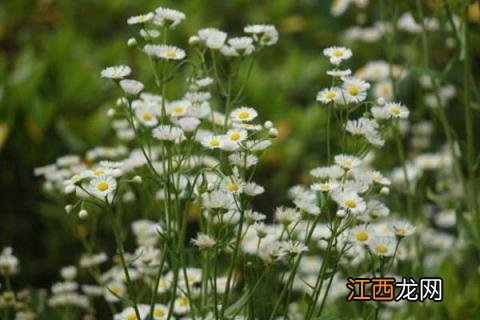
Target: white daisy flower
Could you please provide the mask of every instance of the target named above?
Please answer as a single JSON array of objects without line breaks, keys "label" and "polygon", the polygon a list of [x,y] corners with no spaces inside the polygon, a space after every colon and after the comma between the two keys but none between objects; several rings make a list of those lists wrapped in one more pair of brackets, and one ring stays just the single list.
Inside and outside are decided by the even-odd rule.
[{"label": "white daisy flower", "polygon": [[190,304],[189,299],[185,296],[179,296],[181,297],[177,297],[174,302],[174,310],[175,314],[185,314],[190,311]]},{"label": "white daisy flower", "polygon": [[195,81],[195,85],[201,88],[207,87],[213,83],[213,79],[209,77],[204,77],[206,78],[196,79]]},{"label": "white daisy flower", "polygon": [[390,223],[390,226],[393,231],[397,236],[402,237],[408,236],[413,234],[414,233],[416,228],[407,221],[403,220],[399,220]]},{"label": "white daisy flower", "polygon": [[123,78],[131,74],[131,69],[129,66],[123,65],[118,65],[120,66],[116,66],[108,67],[103,70],[102,69],[101,76],[102,78],[119,79]]},{"label": "white daisy flower", "polygon": [[195,131],[200,124],[201,123],[200,120],[194,117],[183,117],[179,119],[174,121],[174,123],[180,127],[184,132],[191,132]]},{"label": "white daisy flower", "polygon": [[303,243],[298,241],[287,240],[289,241],[282,241],[279,248],[281,253],[281,255],[287,255],[294,256],[308,251],[308,247]]},{"label": "white daisy flower", "polygon": [[271,146],[272,142],[269,140],[260,140],[262,141],[254,140],[247,140],[245,144],[247,149],[253,152],[263,151],[264,150],[270,146]]},{"label": "white daisy flower", "polygon": [[151,105],[143,105],[134,109],[135,115],[138,121],[144,125],[148,127],[153,127],[157,125],[158,123],[157,115],[158,115],[156,108]]},{"label": "white daisy flower", "polygon": [[387,62],[383,61],[369,61],[365,66],[362,71],[362,78],[366,80],[370,80],[376,82],[388,79],[390,76],[390,66]]},{"label": "white daisy flower", "polygon": [[330,87],[332,88],[326,88],[320,91],[317,95],[316,100],[325,104],[338,101],[341,96],[341,92],[339,88],[335,87]]},{"label": "white daisy flower", "polygon": [[388,111],[382,107],[372,107],[370,110],[370,111],[375,119],[380,120],[388,119],[391,117]]},{"label": "white daisy flower", "polygon": [[342,177],[345,173],[341,166],[337,165],[331,165],[333,166],[322,167],[318,167],[310,171],[310,174],[315,177],[321,179],[329,178],[336,179]]},{"label": "white daisy flower", "polygon": [[375,133],[379,126],[377,122],[374,120],[362,117],[362,118],[352,120],[348,120],[346,126],[346,131],[350,132],[353,135],[360,135],[364,136],[370,134]]},{"label": "white daisy flower", "polygon": [[215,135],[212,135],[205,137],[201,140],[201,144],[209,149],[218,149],[223,147],[224,142],[221,136]]},{"label": "white daisy flower", "polygon": [[183,137],[183,132],[181,128],[173,126],[167,125],[160,125],[152,131],[152,136],[155,138],[159,140],[166,141],[179,142]]},{"label": "white daisy flower", "polygon": [[348,235],[349,233],[349,240],[353,242],[358,244],[365,245],[369,243],[369,242],[373,237],[373,230],[372,230],[367,226],[369,225],[361,225],[353,228],[349,230]]},{"label": "white daisy flower", "polygon": [[356,193],[352,191],[340,191],[337,189],[331,193],[333,200],[341,207],[350,212],[354,214],[358,214],[363,213],[366,209],[366,204],[364,200]]},{"label": "white daisy flower", "polygon": [[13,249],[10,247],[4,247],[0,255],[0,274],[6,276],[11,276],[17,273],[18,273],[18,269],[19,262],[18,258],[13,255]]},{"label": "white daisy flower", "polygon": [[139,313],[140,319],[137,317],[135,309],[133,307],[129,307],[125,308],[122,312],[115,315],[114,316],[114,320],[142,320],[146,319],[149,314],[150,309],[150,305],[140,304],[136,306]]},{"label": "white daisy flower", "polygon": [[244,194],[248,195],[249,196],[256,196],[263,193],[266,190],[261,186],[259,185],[254,182],[248,182],[250,183],[245,183],[243,189]]},{"label": "white daisy flower", "polygon": [[155,14],[153,22],[157,25],[164,26],[164,25],[168,26],[172,28],[176,26],[183,21],[186,17],[186,15],[182,12],[167,8],[159,7],[155,10]]},{"label": "white daisy flower", "polygon": [[372,199],[367,202],[367,214],[373,217],[385,217],[389,215],[390,211],[391,210],[380,201],[378,200]]},{"label": "white daisy flower", "polygon": [[293,208],[283,207],[278,207],[275,212],[275,219],[281,224],[285,227],[288,227],[290,224],[295,223],[300,220],[301,216],[297,209]]},{"label": "white daisy flower", "polygon": [[389,100],[389,99],[393,98],[393,88],[392,84],[390,80],[385,80],[387,81],[382,81],[375,84],[373,88],[373,95],[377,98],[381,98]]},{"label": "white daisy flower", "polygon": [[403,105],[399,103],[393,102],[389,103],[386,103],[383,109],[389,114],[391,118],[397,118],[404,119],[408,118],[409,114],[409,112],[408,108]]},{"label": "white daisy flower", "polygon": [[348,120],[346,126],[346,131],[351,133],[352,135],[356,135],[363,136],[367,141],[373,145],[378,146],[382,146],[384,143],[384,141],[377,130],[379,126],[375,120],[365,118],[361,118],[356,120]]},{"label": "white daisy flower", "polygon": [[109,302],[117,302],[126,295],[127,291],[126,287],[123,282],[121,282],[116,280],[106,284],[105,289],[104,296],[106,301]]},{"label": "white daisy flower", "polygon": [[339,183],[335,182],[337,181],[331,180],[333,181],[327,181],[319,183],[315,183],[311,185],[311,189],[314,191],[329,192],[339,187]]},{"label": "white daisy flower", "polygon": [[234,49],[237,54],[241,56],[246,56],[251,54],[255,49],[254,45],[253,44],[253,38],[249,37],[237,37],[233,38],[230,38],[228,41],[229,46]]},{"label": "white daisy flower", "polygon": [[173,117],[181,117],[187,115],[191,106],[191,105],[190,101],[186,100],[176,100],[178,101],[173,101],[167,104],[166,110],[168,115],[172,116]]},{"label": "white daisy flower", "polygon": [[168,319],[168,307],[162,304],[156,304],[154,305],[153,316],[153,320],[164,320]]},{"label": "white daisy flower", "polygon": [[238,57],[239,55],[235,49],[232,46],[228,45],[223,45],[220,50],[221,54],[227,57]]},{"label": "white daisy flower", "polygon": [[90,179],[89,187],[89,191],[96,196],[102,198],[106,197],[110,195],[115,191],[117,187],[117,183],[115,179],[112,177],[108,175],[100,175],[102,176],[94,177],[91,181]]},{"label": "white daisy flower", "polygon": [[340,154],[341,155],[336,155],[334,158],[335,163],[344,169],[349,170],[358,166],[362,164],[362,160],[359,158],[355,156]]},{"label": "white daisy flower", "polygon": [[144,23],[149,21],[154,17],[154,13],[152,12],[150,12],[143,15],[133,16],[129,18],[128,17],[127,23],[130,25]]},{"label": "white daisy flower", "polygon": [[278,41],[278,36],[279,38],[278,32],[273,25],[249,25],[244,28],[244,32],[253,34],[254,39],[260,43],[260,45],[267,46],[275,45]]},{"label": "white daisy flower", "polygon": [[249,168],[257,164],[258,162],[258,157],[255,156],[250,154],[245,158],[244,154],[239,152],[229,155],[229,160],[231,164],[236,166],[239,167],[245,168]]},{"label": "white daisy flower", "polygon": [[220,30],[213,28],[205,28],[198,31],[198,37],[205,46],[209,48],[214,50],[218,50],[222,48],[224,45],[227,38],[227,33],[224,32]]},{"label": "white daisy flower", "polygon": [[358,78],[352,77],[343,78],[342,92],[346,103],[357,103],[361,102],[366,99],[367,95],[367,91],[370,87],[370,84],[363,80]]},{"label": "white daisy flower", "polygon": [[148,44],[144,46],[144,51],[150,56],[167,60],[180,60],[184,59],[186,54],[184,50],[174,46],[164,45],[154,45]]},{"label": "white daisy flower", "polygon": [[352,51],[349,49],[345,47],[337,47],[333,46],[335,47],[331,47],[324,49],[323,54],[328,57],[329,57],[331,63],[336,65],[340,64],[343,60],[345,60],[349,59],[352,55]]},{"label": "white daisy flower", "polygon": [[374,236],[370,241],[368,245],[372,253],[378,256],[385,256],[383,257],[393,256],[395,249],[396,245],[396,241],[394,237],[386,236]]},{"label": "white daisy flower", "polygon": [[256,110],[252,108],[246,107],[241,107],[232,111],[230,115],[230,119],[235,122],[248,122],[256,118],[258,114]]},{"label": "white daisy flower", "polygon": [[217,190],[203,195],[202,198],[203,203],[205,207],[205,208],[210,209],[229,209],[232,205],[234,200],[233,199],[232,195],[222,191]]},{"label": "white daisy flower", "polygon": [[383,185],[387,185],[385,186],[391,185],[391,181],[386,177],[381,174],[381,172],[377,171],[373,171],[372,174],[372,178],[373,182]]},{"label": "white daisy flower", "polygon": [[201,250],[204,250],[212,248],[216,243],[215,239],[213,238],[209,235],[202,233],[198,233],[196,238],[194,239],[192,239],[192,243],[196,246]]},{"label": "white daisy flower", "polygon": [[239,143],[243,141],[247,138],[248,134],[246,130],[242,129],[230,129],[226,134],[225,136],[228,141],[235,143]]},{"label": "white daisy flower", "polygon": [[135,95],[139,94],[144,88],[144,86],[141,82],[134,80],[128,79],[124,79],[119,82],[120,85],[124,92],[128,94]]}]

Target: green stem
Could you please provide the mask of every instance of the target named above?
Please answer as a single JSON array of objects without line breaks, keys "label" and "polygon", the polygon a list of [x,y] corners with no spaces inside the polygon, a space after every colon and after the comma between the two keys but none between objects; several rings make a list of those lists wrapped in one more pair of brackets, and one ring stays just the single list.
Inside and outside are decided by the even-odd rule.
[{"label": "green stem", "polygon": [[396,148],[397,148],[397,153],[402,164],[402,169],[405,181],[406,186],[407,204],[407,211],[410,218],[414,218],[413,207],[413,195],[412,191],[410,178],[409,178],[407,169],[405,156],[404,152],[404,148],[402,144],[401,138],[401,134],[399,128],[398,122],[395,122],[394,124]]}]

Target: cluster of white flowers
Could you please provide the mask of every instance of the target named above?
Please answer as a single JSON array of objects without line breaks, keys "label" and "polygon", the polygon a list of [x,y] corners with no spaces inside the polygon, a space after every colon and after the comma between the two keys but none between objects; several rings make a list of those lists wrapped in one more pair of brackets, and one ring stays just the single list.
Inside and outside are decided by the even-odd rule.
[{"label": "cluster of white flowers", "polygon": [[[109,260],[105,253],[83,254],[78,267],[92,274],[94,283],[77,283],[71,268],[62,271],[64,281],[53,285],[49,306],[54,307],[70,306],[90,309],[94,297],[102,296],[109,304],[121,304],[132,295],[132,283],[140,282],[153,290],[155,301],[164,303],[145,304],[138,301],[114,315],[114,319],[144,319],[152,314],[154,319],[166,319],[173,314],[179,317],[192,313],[191,300],[205,299],[212,290],[223,297],[228,295],[238,281],[233,275],[233,267],[221,274],[215,274],[215,287],[211,286],[212,275],[206,274],[200,269],[177,264],[169,255],[169,251],[178,251],[172,244],[189,243],[179,236],[188,218],[179,206],[200,208],[199,220],[206,226],[189,242],[201,251],[231,250],[231,235],[247,232],[249,228],[241,225],[248,218],[250,227],[266,217],[249,209],[251,199],[263,193],[265,189],[253,181],[252,176],[261,153],[271,145],[271,141],[278,133],[272,122],[256,123],[258,113],[255,108],[245,106],[225,107],[225,113],[217,111],[212,101],[214,94],[209,87],[216,81],[221,81],[215,73],[193,74],[188,80],[188,89],[183,96],[169,100],[165,94],[166,78],[174,75],[173,71],[180,66],[187,54],[184,50],[167,43],[155,43],[157,35],[178,25],[186,16],[182,13],[172,9],[158,8],[153,12],[129,18],[128,24],[141,26],[140,37],[130,39],[128,44],[142,50],[155,65],[157,59],[164,60],[162,71],[153,68],[161,94],[146,92],[153,89],[136,80],[130,79],[132,68],[123,65],[108,67],[101,72],[101,77],[113,80],[122,90],[124,94],[108,114],[121,145],[110,147],[98,147],[87,152],[84,157],[70,155],[60,158],[53,164],[36,169],[34,174],[45,177],[45,189],[49,191],[61,191],[73,199],[65,208],[68,213],[77,212],[81,222],[99,214],[93,204],[108,213],[99,219],[116,219],[118,207],[125,206],[143,196],[140,191],[149,189],[148,180],[155,181],[156,190],[153,205],[161,207],[163,212],[155,221],[144,219],[133,221],[131,227],[137,246],[131,253],[120,250],[118,242],[121,236],[114,220],[113,227],[119,256],[113,258],[113,267],[100,273],[100,267]],[[220,52],[224,56],[249,56],[262,47],[274,45],[278,40],[278,33],[272,25],[248,25],[244,30],[247,36],[229,38],[226,33],[212,28],[202,29],[189,39],[190,44]],[[291,254],[303,252],[306,248],[294,242],[284,241],[280,251]],[[212,231],[224,223],[229,225],[229,233]]]},{"label": "cluster of white flowers", "polygon": [[198,45],[213,50],[218,51],[223,55],[227,57],[239,57],[251,55],[256,49],[255,44],[260,47],[273,45],[277,43],[278,39],[278,32],[274,26],[270,25],[249,25],[244,28],[245,33],[252,36],[244,36],[228,38],[228,34],[226,32],[213,28],[206,28],[198,31],[197,35],[190,37],[189,42],[192,45]]},{"label": "cluster of white flowers", "polygon": [[[186,50],[166,42],[166,35],[186,19],[186,15],[176,10],[161,7],[151,12],[128,18],[127,23],[137,29],[139,36],[128,40],[128,46],[138,48],[151,63],[154,84],[131,79],[132,67],[124,65],[106,67],[100,75],[118,86],[121,95],[108,113],[116,140],[113,146],[95,147],[82,156],[66,154],[52,164],[35,169],[35,174],[44,178],[44,189],[51,194],[61,193],[69,219],[77,225],[84,249],[76,264],[60,269],[61,280],[51,286],[46,305],[68,317],[71,310],[93,318],[97,301],[106,302],[115,320],[212,319],[251,319],[253,294],[266,278],[278,285],[279,291],[265,299],[272,319],[298,319],[320,317],[325,302],[346,297],[345,279],[349,276],[395,276],[400,261],[418,262],[427,270],[435,269],[457,243],[457,239],[444,230],[455,226],[458,213],[441,196],[460,193],[454,177],[455,157],[447,147],[432,152],[433,124],[429,120],[411,124],[409,107],[396,100],[395,82],[404,80],[410,70],[381,60],[372,60],[356,71],[344,67],[353,55],[348,47],[334,46],[322,50],[330,62],[329,85],[318,92],[316,99],[328,115],[327,154],[322,165],[310,170],[309,185],[297,185],[287,190],[291,205],[278,206],[269,213],[256,211],[255,201],[266,189],[252,180],[261,156],[279,133],[271,121],[260,122],[258,109],[241,103],[243,89],[235,90],[234,82],[240,68],[263,48],[277,44],[279,34],[273,25],[247,25],[242,36],[231,37],[224,31],[213,28],[199,29],[189,40],[190,48]],[[427,92],[425,104],[440,112],[455,95],[455,88],[446,83],[441,86],[428,76],[422,76],[419,83]],[[428,195],[430,203],[416,206],[432,223],[418,223],[410,206],[416,187],[434,173],[438,195]],[[392,31],[392,23],[379,22],[372,27],[353,27],[345,34],[348,40],[376,41]],[[376,156],[394,138],[399,150],[400,166],[378,169]],[[0,253],[0,276],[8,280],[18,272],[19,264],[10,247]],[[195,65],[183,85],[186,91],[171,97],[167,87],[187,64]],[[409,33],[420,33],[422,28],[408,12],[400,16],[395,26]],[[344,13],[352,4],[363,9],[369,0],[340,0],[333,2],[332,13],[337,16]],[[99,227],[116,244],[115,254],[109,255],[101,249],[95,232]],[[23,296],[8,289],[0,297],[0,309],[13,307]],[[348,138],[349,145],[338,143],[331,154],[330,146],[332,117],[338,134]],[[411,153],[403,155],[402,137],[411,135]],[[27,308],[16,313],[17,319],[34,319]],[[427,30],[439,28],[434,19],[424,19]],[[407,198],[407,210],[394,204],[402,201]],[[419,246],[427,248],[428,252],[419,252]]]}]

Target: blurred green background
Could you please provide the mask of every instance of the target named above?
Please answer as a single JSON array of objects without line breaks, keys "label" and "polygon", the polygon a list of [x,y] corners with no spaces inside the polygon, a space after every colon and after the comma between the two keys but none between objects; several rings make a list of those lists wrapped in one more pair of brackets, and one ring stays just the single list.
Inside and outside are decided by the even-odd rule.
[{"label": "blurred green background", "polygon": [[[142,55],[126,46],[127,38],[136,35],[136,28],[129,28],[125,22],[129,16],[151,11],[159,6],[171,7],[187,13],[187,20],[178,27],[171,42],[186,49],[188,37],[203,27],[216,27],[238,36],[246,24],[263,23],[276,25],[280,33],[280,41],[275,47],[264,50],[246,87],[244,103],[258,108],[262,120],[271,119],[280,130],[280,136],[272,149],[265,156],[257,179],[267,190],[258,208],[269,213],[274,206],[286,202],[287,187],[307,180],[309,170],[325,161],[324,131],[325,116],[315,101],[316,92],[330,83],[324,72],[329,69],[328,60],[321,54],[324,47],[336,44],[347,44],[353,49],[354,57],[348,66],[355,70],[370,60],[386,59],[383,44],[346,43],[341,37],[341,31],[358,22],[372,23],[378,15],[374,5],[365,9],[352,9],[340,18],[330,16],[330,1],[298,0],[255,1],[239,0],[138,1],[120,0],[0,0],[0,188],[0,246],[12,245],[21,262],[22,273],[18,282],[47,287],[57,276],[57,267],[75,262],[78,245],[73,237],[65,236],[69,229],[60,213],[62,209],[45,199],[40,190],[41,181],[33,176],[33,168],[54,162],[57,157],[69,153],[82,153],[98,145],[106,145],[113,137],[106,112],[114,102],[118,92],[100,78],[100,72],[105,66],[126,63],[135,69],[135,77],[143,81],[149,77]],[[412,46],[420,46],[417,41],[397,48],[400,63],[404,53],[414,62],[418,56]],[[432,58],[434,66],[440,68],[449,59],[447,53]],[[412,86],[406,82],[403,97],[412,99]],[[474,42],[472,51],[478,55],[478,44]],[[385,165],[397,159],[386,156]],[[411,5],[402,1],[400,5],[406,9]]]},{"label": "blurred green background", "polygon": [[[171,41],[181,47],[187,47],[188,37],[203,27],[217,27],[233,34],[241,34],[244,25],[251,23],[275,24],[282,35],[277,47],[265,49],[246,89],[246,104],[251,104],[258,108],[263,120],[272,119],[280,126],[283,136],[278,144],[293,130],[291,120],[292,115],[300,119],[302,130],[314,132],[319,123],[309,123],[302,110],[314,101],[326,63],[319,53],[325,45],[335,42],[333,30],[338,27],[338,21],[329,16],[329,1],[290,0],[268,1],[166,1],[88,0],[77,1],[65,0],[1,0],[0,5],[0,41],[2,49],[0,55],[0,185],[1,203],[0,244],[13,246],[22,263],[22,277],[33,285],[47,286],[57,274],[55,267],[74,262],[76,257],[69,255],[76,242],[64,234],[63,222],[58,221],[58,209],[48,203],[42,196],[40,188],[41,182],[33,176],[33,168],[56,161],[56,157],[68,153],[82,153],[99,144],[106,144],[112,136],[106,111],[112,105],[118,92],[98,76],[104,66],[125,63],[133,67],[138,78],[144,80],[149,72],[141,72],[143,56],[126,47],[126,39],[136,35],[135,28],[127,27],[126,20],[129,16],[147,12],[159,6],[171,7],[186,12],[187,20],[178,27]],[[285,198],[285,185],[297,177],[299,164],[317,161],[303,157],[299,158],[305,145],[300,139],[268,155],[261,183],[267,184],[269,192],[277,199]],[[274,203],[264,205],[270,209]]]}]

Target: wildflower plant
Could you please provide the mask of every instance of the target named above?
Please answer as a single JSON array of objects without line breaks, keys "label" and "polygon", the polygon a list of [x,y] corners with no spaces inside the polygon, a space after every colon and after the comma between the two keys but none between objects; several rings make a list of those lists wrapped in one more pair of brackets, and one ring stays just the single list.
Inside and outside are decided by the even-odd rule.
[{"label": "wildflower plant", "polygon": [[[424,74],[419,80],[426,97],[423,102],[442,124],[448,143],[435,152],[428,152],[433,129],[432,122],[411,120],[417,109],[401,101],[397,86],[413,71],[392,61],[372,60],[357,70],[350,69],[356,51],[344,46],[332,46],[324,49],[322,58],[328,66],[315,98],[317,110],[326,115],[324,153],[310,171],[309,184],[295,185],[286,191],[290,202],[276,207],[273,212],[258,212],[254,202],[266,189],[255,182],[255,174],[264,152],[279,134],[271,120],[263,121],[262,108],[244,105],[246,85],[263,50],[270,50],[279,41],[279,33],[273,25],[246,25],[241,35],[231,35],[212,27],[200,29],[184,44],[170,43],[171,35],[181,23],[188,22],[187,15],[177,10],[160,7],[153,11],[128,18],[127,23],[138,35],[127,40],[128,49],[138,51],[148,63],[153,81],[141,82],[133,68],[124,64],[105,67],[99,76],[110,83],[119,95],[108,114],[114,134],[111,145],[97,147],[81,155],[68,155],[58,158],[55,163],[35,169],[35,175],[43,177],[45,192],[63,203],[72,232],[82,245],[83,251],[75,262],[60,269],[58,278],[47,294],[42,291],[33,300],[30,292],[14,291],[10,281],[22,267],[9,246],[0,253],[0,274],[6,287],[0,296],[0,310],[6,318],[33,319],[42,312],[31,300],[43,302],[52,319],[96,318],[99,306],[117,320],[205,319],[320,319],[331,313],[328,306],[347,297],[346,278],[352,276],[365,278],[396,277],[405,271],[422,275],[436,267],[458,243],[455,237],[430,226],[430,221],[416,212],[441,211],[426,217],[442,228],[450,228],[456,225],[457,214],[451,200],[460,198],[452,188],[445,187],[441,195],[429,195],[432,206],[421,203],[429,171],[438,171],[435,179],[451,186],[455,179],[467,196],[461,205],[478,215],[478,204],[471,146],[461,151],[445,118],[445,109],[456,94],[455,87]],[[420,24],[406,11],[391,24],[382,20],[367,28],[354,27],[345,33],[346,39],[370,42],[388,39],[400,31],[426,36],[439,25],[433,19],[422,18]],[[395,307],[375,301],[363,307],[351,307],[356,316],[366,318],[388,317]],[[351,6],[364,7],[369,1],[334,1],[331,14],[339,16]],[[378,166],[378,157],[391,150],[398,160],[392,169]],[[172,83],[179,83],[185,89],[180,95],[169,90]],[[469,154],[465,176],[460,158],[460,152]],[[411,153],[406,153],[405,135],[411,135]],[[471,227],[472,239],[476,239],[476,229]],[[106,246],[100,240],[106,238],[111,244]],[[467,128],[470,144],[472,131]]]}]

